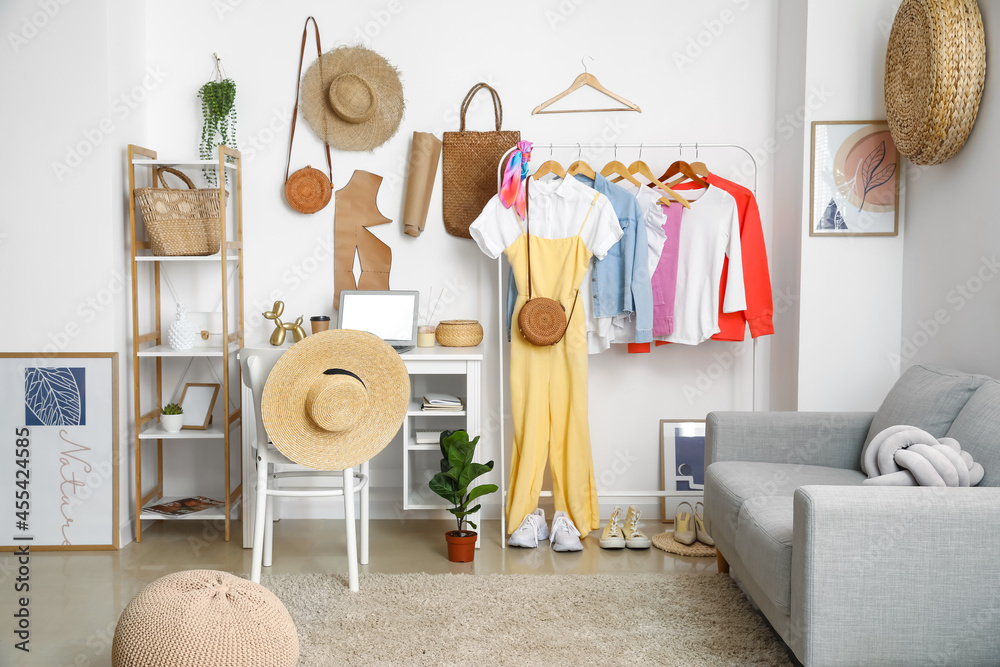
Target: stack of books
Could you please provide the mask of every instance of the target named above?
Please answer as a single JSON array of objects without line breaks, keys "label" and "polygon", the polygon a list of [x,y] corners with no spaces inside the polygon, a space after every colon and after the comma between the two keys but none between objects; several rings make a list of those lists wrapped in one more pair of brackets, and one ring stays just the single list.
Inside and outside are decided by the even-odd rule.
[{"label": "stack of books", "polygon": [[438,412],[457,412],[463,410],[463,402],[457,397],[452,395],[437,393],[425,394],[421,411]]}]

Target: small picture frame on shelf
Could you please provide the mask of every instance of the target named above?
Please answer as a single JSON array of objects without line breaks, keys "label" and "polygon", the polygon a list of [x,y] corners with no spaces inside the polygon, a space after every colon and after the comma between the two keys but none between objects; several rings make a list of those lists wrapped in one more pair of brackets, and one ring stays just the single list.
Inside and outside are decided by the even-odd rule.
[{"label": "small picture frame on shelf", "polygon": [[886,121],[817,121],[812,123],[811,175],[810,184],[810,236],[897,236],[900,182],[902,163]]},{"label": "small picture frame on shelf", "polygon": [[[705,456],[705,420],[687,419],[660,419],[661,468],[661,481],[663,492],[676,492],[678,497],[685,496],[701,496],[704,488]],[[661,499],[661,518],[664,522],[671,518],[667,511],[667,497]]]},{"label": "small picture frame on shelf", "polygon": [[210,424],[214,407],[220,388],[220,384],[210,383],[186,383],[178,404],[183,408],[184,423],[181,429],[206,430]]}]

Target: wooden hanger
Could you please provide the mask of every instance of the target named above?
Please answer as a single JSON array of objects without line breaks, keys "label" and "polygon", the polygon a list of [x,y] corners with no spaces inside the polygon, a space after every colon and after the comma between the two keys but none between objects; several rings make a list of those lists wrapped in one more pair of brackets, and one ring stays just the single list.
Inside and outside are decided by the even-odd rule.
[{"label": "wooden hanger", "polygon": [[[681,159],[671,164],[659,180],[666,183],[668,186],[673,187],[686,180],[690,180],[700,186],[706,188],[710,185],[698,175],[693,169],[691,165]],[[679,174],[683,177],[672,181],[670,179]]]},{"label": "wooden hanger", "polygon": [[643,187],[643,184],[630,173],[625,165],[616,159],[606,164],[600,174],[606,178],[614,175],[618,176],[612,182],[617,182],[621,180],[626,180],[638,187]]},{"label": "wooden hanger", "polygon": [[699,176],[703,178],[706,178],[712,174],[703,161],[698,161],[698,143],[695,144],[696,158],[696,162],[690,164],[691,169]]},{"label": "wooden hanger", "polygon": [[[585,71],[576,78],[569,88],[534,108],[532,114],[572,113],[593,112],[629,111],[642,112],[638,105],[609,90],[600,83],[597,78],[587,72],[585,60],[589,55],[581,59]],[[584,86],[588,86],[623,104],[625,108],[575,109],[546,110],[553,104]]]},{"label": "wooden hanger", "polygon": [[554,174],[562,178],[566,178],[567,174],[561,165],[561,164],[554,160],[548,160],[538,167],[533,175],[533,179],[537,180],[548,174]]},{"label": "wooden hanger", "polygon": [[591,179],[596,179],[596,174],[593,168],[586,162],[581,159],[582,155],[582,148],[580,148],[580,144],[577,145],[580,152],[576,161],[572,163],[567,170],[567,174],[571,176],[582,174]]},{"label": "wooden hanger", "polygon": [[[665,192],[674,200],[681,204],[686,208],[690,208],[690,202],[675,191],[669,186],[654,177],[648,164],[641,160],[641,144],[639,158],[628,167],[628,172],[633,175],[637,174],[643,176],[649,181],[651,185]],[[661,202],[669,205],[670,201],[664,201],[661,197]]]}]

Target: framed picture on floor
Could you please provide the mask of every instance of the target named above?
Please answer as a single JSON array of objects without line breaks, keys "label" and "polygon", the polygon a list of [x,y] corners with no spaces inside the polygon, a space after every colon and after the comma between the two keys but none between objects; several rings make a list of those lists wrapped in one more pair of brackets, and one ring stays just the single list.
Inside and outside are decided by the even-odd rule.
[{"label": "framed picture on floor", "polygon": [[812,123],[810,236],[898,236],[898,218],[901,160],[885,121],[818,121]]},{"label": "framed picture on floor", "polygon": [[672,508],[668,508],[667,497],[687,499],[691,502],[702,497],[704,488],[705,420],[660,419],[661,477],[662,490],[670,495],[661,499],[661,519],[665,521],[671,518]]},{"label": "framed picture on floor", "polygon": [[0,443],[6,454],[0,457],[0,496],[6,499],[10,509],[0,518],[0,551],[13,551],[23,547],[34,550],[113,550],[119,547],[118,353],[59,353],[42,355],[0,352]]}]

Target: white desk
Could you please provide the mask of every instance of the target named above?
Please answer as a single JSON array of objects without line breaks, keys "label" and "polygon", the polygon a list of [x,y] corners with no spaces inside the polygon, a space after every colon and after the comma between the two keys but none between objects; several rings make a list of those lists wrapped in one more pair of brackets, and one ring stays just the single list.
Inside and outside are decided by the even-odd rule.
[{"label": "white desk", "polygon": [[[483,349],[481,345],[476,347],[454,348],[437,346],[432,348],[416,348],[400,355],[410,375],[411,385],[411,401],[401,429],[403,465],[402,503],[404,510],[444,510],[447,506],[446,501],[430,491],[427,482],[439,469],[440,453],[438,444],[416,444],[415,430],[453,430],[464,428],[473,437],[481,434]],[[251,548],[256,475],[250,443],[255,434],[255,420],[249,416],[243,422],[243,447],[244,479],[242,504],[243,512],[243,548]],[[421,410],[423,395],[428,392],[450,393],[460,396],[465,402],[464,410],[458,412],[428,413]],[[252,406],[252,395],[245,387],[244,406]],[[485,438],[480,440],[475,460],[479,461]],[[478,515],[472,519],[478,524]]]}]

